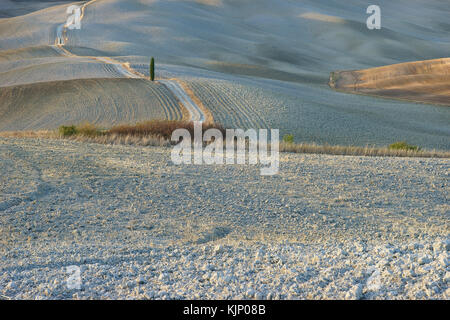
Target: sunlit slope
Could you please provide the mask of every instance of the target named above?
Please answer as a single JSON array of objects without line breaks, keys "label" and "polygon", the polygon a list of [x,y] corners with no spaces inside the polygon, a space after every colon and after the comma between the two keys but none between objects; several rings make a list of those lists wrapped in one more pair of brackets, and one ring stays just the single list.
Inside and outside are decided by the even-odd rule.
[{"label": "sunlit slope", "polygon": [[53,6],[24,15],[10,18],[0,19],[0,50],[16,49],[43,45],[53,44],[56,37],[56,27],[66,21],[66,11],[68,4],[66,3]]},{"label": "sunlit slope", "polygon": [[89,57],[63,56],[50,46],[38,46],[25,48],[5,50],[0,51],[0,87],[45,82],[78,79],[101,78],[119,78],[124,76],[112,65],[107,64]]},{"label": "sunlit slope", "polygon": [[383,97],[446,105],[450,106],[450,58],[411,62],[361,70],[353,71],[343,71],[333,72],[330,77],[330,86],[340,90],[355,93],[364,93]]},{"label": "sunlit slope", "polygon": [[87,121],[97,124],[108,126],[121,123],[131,123],[151,119],[169,119],[180,120],[182,116],[177,100],[173,96],[164,86],[139,79],[84,79],[80,80],[59,81],[0,88],[0,131],[36,129],[52,129],[64,124],[75,124]]}]

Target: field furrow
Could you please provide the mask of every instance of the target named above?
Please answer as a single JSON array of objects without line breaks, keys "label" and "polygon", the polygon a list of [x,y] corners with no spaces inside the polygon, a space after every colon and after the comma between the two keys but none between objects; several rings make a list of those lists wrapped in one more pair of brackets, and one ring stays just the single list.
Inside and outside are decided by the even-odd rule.
[{"label": "field furrow", "polygon": [[79,79],[66,81],[48,82],[8,87],[0,87],[0,98],[2,102],[0,106],[0,131],[19,130],[53,129],[66,124],[77,124],[86,121],[107,127],[118,123],[132,123],[154,119],[181,120],[182,114],[178,104],[178,100],[164,86],[141,79]]},{"label": "field furrow", "polygon": [[188,84],[194,92],[212,113],[216,121],[226,126],[246,129],[251,128],[265,128],[267,127],[255,113],[248,104],[239,102],[237,98],[228,92],[208,83],[204,81],[196,81],[189,81]]}]

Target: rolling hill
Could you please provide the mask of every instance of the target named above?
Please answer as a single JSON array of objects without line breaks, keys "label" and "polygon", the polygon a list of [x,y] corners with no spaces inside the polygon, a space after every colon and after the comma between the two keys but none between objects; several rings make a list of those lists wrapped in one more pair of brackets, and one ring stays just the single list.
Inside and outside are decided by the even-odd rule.
[{"label": "rolling hill", "polygon": [[450,106],[450,58],[411,62],[361,70],[353,71],[343,71],[333,72],[330,77],[330,86],[339,90],[352,93],[362,93],[376,96],[421,102]]}]

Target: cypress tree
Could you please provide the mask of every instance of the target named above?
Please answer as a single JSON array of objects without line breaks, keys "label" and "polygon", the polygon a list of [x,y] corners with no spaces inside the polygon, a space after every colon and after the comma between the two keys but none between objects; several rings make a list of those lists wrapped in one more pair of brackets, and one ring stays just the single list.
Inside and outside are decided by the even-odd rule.
[{"label": "cypress tree", "polygon": [[154,59],[152,56],[150,64],[150,77],[151,81],[154,81]]}]

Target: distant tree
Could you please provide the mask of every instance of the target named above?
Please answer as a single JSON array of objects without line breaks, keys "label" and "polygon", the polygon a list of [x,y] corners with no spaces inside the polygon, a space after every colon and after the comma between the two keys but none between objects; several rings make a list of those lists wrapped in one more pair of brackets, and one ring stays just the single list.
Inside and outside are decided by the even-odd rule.
[{"label": "distant tree", "polygon": [[154,59],[152,56],[150,64],[150,77],[151,81],[154,81]]}]

